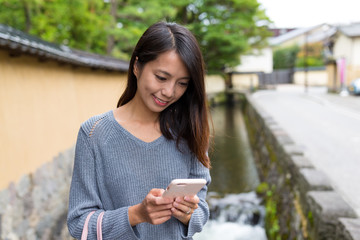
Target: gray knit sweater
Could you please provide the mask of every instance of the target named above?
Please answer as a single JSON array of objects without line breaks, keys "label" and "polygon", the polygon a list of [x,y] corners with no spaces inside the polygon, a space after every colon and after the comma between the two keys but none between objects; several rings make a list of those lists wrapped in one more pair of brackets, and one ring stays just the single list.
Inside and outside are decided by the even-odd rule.
[{"label": "gray knit sweater", "polygon": [[76,148],[74,168],[70,191],[68,218],[68,229],[73,237],[80,239],[86,217],[92,210],[97,212],[90,218],[88,239],[96,239],[96,220],[101,211],[105,211],[102,224],[103,239],[139,239],[162,240],[191,239],[194,234],[201,231],[209,216],[208,206],[205,200],[207,189],[207,185],[197,194],[200,199],[199,208],[193,212],[188,227],[173,217],[165,223],[158,225],[152,225],[148,223],[142,223],[132,227],[129,222],[128,215],[128,207],[140,203],[152,188],[166,188],[172,179],[181,178],[204,178],[210,183],[209,170],[200,163],[189,150],[185,143],[181,143],[181,152],[177,148],[174,140],[168,140],[163,136],[149,143],[142,141],[134,136],[120,125],[114,117],[112,110],[108,112],[91,118],[82,124],[78,134]]}]

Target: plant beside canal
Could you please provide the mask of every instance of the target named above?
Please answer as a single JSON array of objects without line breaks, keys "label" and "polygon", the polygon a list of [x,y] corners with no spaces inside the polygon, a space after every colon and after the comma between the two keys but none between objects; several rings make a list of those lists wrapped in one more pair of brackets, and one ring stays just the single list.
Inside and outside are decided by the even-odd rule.
[{"label": "plant beside canal", "polygon": [[278,218],[277,213],[277,201],[274,194],[275,190],[275,186],[269,187],[268,183],[264,182],[263,182],[256,188],[256,193],[262,197],[265,201],[266,216],[265,217],[265,227],[269,240],[281,240],[280,227]]}]

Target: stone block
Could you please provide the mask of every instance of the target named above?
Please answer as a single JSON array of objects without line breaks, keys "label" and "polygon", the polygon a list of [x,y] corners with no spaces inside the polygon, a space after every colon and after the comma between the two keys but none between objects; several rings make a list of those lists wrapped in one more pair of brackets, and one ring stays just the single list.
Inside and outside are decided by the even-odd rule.
[{"label": "stone block", "polygon": [[284,150],[284,152],[288,154],[289,155],[303,156],[304,154],[304,152],[303,147],[302,147],[298,145],[294,144],[292,145],[285,145],[283,146]]},{"label": "stone block", "polygon": [[360,220],[359,218],[355,219],[351,218],[339,218],[339,223],[337,227],[336,240],[360,240]]},{"label": "stone block", "polygon": [[352,218],[356,217],[354,210],[345,202],[339,194],[333,191],[310,191],[307,195],[307,201],[309,211],[307,215],[311,215],[312,217],[311,221],[313,225],[308,229],[311,234],[311,239],[332,240],[336,240],[336,227],[338,223],[338,218],[343,217]]},{"label": "stone block", "polygon": [[271,129],[271,132],[274,132],[285,133],[285,130],[276,123],[274,122],[275,123],[269,124],[267,126],[270,131]]},{"label": "stone block", "polygon": [[5,212],[8,206],[10,201],[10,197],[9,190],[7,189],[0,191],[0,214],[6,213]]},{"label": "stone block", "polygon": [[20,198],[22,198],[29,193],[29,192],[31,188],[32,183],[31,182],[31,176],[28,174],[22,177],[16,187],[17,196]]},{"label": "stone block", "polygon": [[321,191],[332,190],[332,187],[328,178],[324,173],[318,170],[310,168],[302,168],[304,169],[300,169],[299,180],[299,185],[300,191],[304,194],[309,191],[317,190]]},{"label": "stone block", "polygon": [[297,155],[286,155],[285,158],[286,163],[289,167],[289,170],[291,174],[293,177],[294,184],[298,187],[300,182],[301,177],[300,170],[305,168],[308,169],[313,169],[314,167],[306,157]]},{"label": "stone block", "polygon": [[275,144],[276,148],[276,154],[279,161],[279,165],[284,169],[286,169],[287,173],[293,174],[293,172],[291,172],[292,163],[288,159],[292,156],[303,156],[303,152],[301,147],[295,144]]},{"label": "stone block", "polygon": [[278,123],[272,118],[274,117],[269,116],[265,116],[267,117],[263,118],[265,124],[269,126],[270,125],[275,125]]},{"label": "stone block", "polygon": [[299,169],[302,168],[314,168],[314,167],[310,161],[306,157],[298,155],[291,155],[289,158],[290,161],[293,166]]},{"label": "stone block", "polygon": [[295,144],[293,140],[290,137],[286,131],[280,128],[278,129],[273,129],[272,132],[274,140],[277,143],[281,145],[286,145],[286,144],[290,145],[294,145]]}]

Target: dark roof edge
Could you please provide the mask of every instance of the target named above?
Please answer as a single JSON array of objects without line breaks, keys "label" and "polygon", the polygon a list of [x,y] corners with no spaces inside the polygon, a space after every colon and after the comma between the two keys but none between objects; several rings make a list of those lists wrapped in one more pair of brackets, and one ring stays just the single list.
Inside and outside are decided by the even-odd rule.
[{"label": "dark roof edge", "polygon": [[78,66],[93,68],[98,68],[108,70],[126,72],[128,69],[129,63],[126,61],[106,56],[91,53],[78,50],[72,49],[64,45],[60,45],[48,42],[5,25],[0,24],[0,47],[7,49],[10,49],[25,53],[36,55],[40,57],[52,59],[59,61],[64,62]]}]

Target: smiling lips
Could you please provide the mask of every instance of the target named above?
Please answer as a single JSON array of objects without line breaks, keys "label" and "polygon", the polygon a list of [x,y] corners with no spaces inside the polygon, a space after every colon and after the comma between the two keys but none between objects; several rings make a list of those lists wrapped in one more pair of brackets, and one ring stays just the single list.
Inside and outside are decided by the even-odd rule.
[{"label": "smiling lips", "polygon": [[154,95],[153,96],[154,100],[157,105],[162,106],[166,106],[169,102],[164,101],[158,98]]}]

